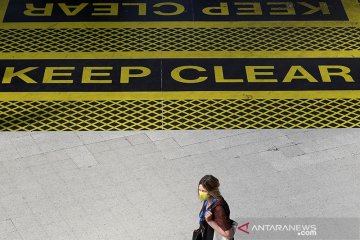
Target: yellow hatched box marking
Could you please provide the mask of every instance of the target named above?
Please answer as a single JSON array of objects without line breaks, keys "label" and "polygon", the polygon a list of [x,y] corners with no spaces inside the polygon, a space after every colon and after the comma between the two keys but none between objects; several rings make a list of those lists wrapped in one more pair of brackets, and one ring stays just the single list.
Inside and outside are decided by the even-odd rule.
[{"label": "yellow hatched box marking", "polygon": [[[360,99],[359,91],[336,91],[292,92],[211,92],[137,93],[0,93],[0,131],[64,131],[77,130],[82,131],[107,130],[220,129],[243,128],[346,128],[360,127],[359,110]],[[342,1],[350,21],[270,22],[107,22],[44,23],[0,23],[0,59],[57,59],[174,58],[206,58],[217,57],[221,58],[322,57],[359,57],[360,43],[360,4],[356,1],[347,1]],[[0,20],[3,19],[8,0],[0,1]]]}]

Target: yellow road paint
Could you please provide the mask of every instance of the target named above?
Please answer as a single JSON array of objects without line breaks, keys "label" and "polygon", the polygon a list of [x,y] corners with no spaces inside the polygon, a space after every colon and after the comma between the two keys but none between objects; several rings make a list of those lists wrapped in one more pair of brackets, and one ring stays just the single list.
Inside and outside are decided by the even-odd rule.
[{"label": "yellow road paint", "polygon": [[256,99],[360,99],[360,91],[343,91],[339,90],[335,91],[330,91],[229,91],[225,92],[213,91],[209,92],[205,91],[197,92],[153,92],[149,93],[145,92],[124,92],[120,93],[108,92],[85,92],[76,92],[62,93],[36,92],[0,93],[0,97],[1,101],[90,101],[113,100],[180,100],[223,99],[232,99],[230,100],[239,99],[249,100]]},{"label": "yellow road paint", "polygon": [[281,2],[273,0],[235,1],[188,0],[120,1],[85,1],[71,4],[54,0],[43,2],[31,0],[0,0],[0,131],[50,131],[66,131],[165,129],[287,128],[309,128],[360,127],[360,75],[360,4],[358,0],[286,0]]}]

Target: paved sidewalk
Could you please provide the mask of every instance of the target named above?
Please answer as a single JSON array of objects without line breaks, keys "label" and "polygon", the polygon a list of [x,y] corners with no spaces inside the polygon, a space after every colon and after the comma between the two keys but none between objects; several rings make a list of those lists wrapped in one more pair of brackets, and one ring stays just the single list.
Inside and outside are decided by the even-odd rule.
[{"label": "paved sidewalk", "polygon": [[318,130],[249,130],[193,131],[53,132],[14,133],[6,132],[0,133],[0,240],[106,240],[129,239],[160,240],[164,239],[181,240],[190,239],[192,230],[197,227],[197,216],[201,205],[197,197],[197,183],[204,174],[212,174],[220,180],[222,194],[229,203],[232,217],[296,217],[301,216],[328,217],[360,217],[359,187],[360,165],[360,129],[322,129]]}]

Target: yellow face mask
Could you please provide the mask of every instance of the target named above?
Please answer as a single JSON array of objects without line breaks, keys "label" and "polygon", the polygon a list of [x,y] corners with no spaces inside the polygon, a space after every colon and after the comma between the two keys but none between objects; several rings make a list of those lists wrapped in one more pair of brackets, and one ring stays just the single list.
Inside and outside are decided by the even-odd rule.
[{"label": "yellow face mask", "polygon": [[202,200],[202,202],[208,199],[210,195],[208,194],[210,193],[206,192],[199,191],[199,198],[201,202]]}]

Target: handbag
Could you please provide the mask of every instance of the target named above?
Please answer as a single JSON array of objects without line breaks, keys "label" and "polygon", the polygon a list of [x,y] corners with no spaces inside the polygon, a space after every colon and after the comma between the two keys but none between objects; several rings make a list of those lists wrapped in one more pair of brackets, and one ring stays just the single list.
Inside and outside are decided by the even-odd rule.
[{"label": "handbag", "polygon": [[193,235],[192,240],[203,240],[203,231],[200,226],[199,228],[193,231]]},{"label": "handbag", "polygon": [[202,240],[204,239],[204,235],[205,227],[201,222],[199,225],[199,228],[193,231],[193,236],[192,240]]}]

